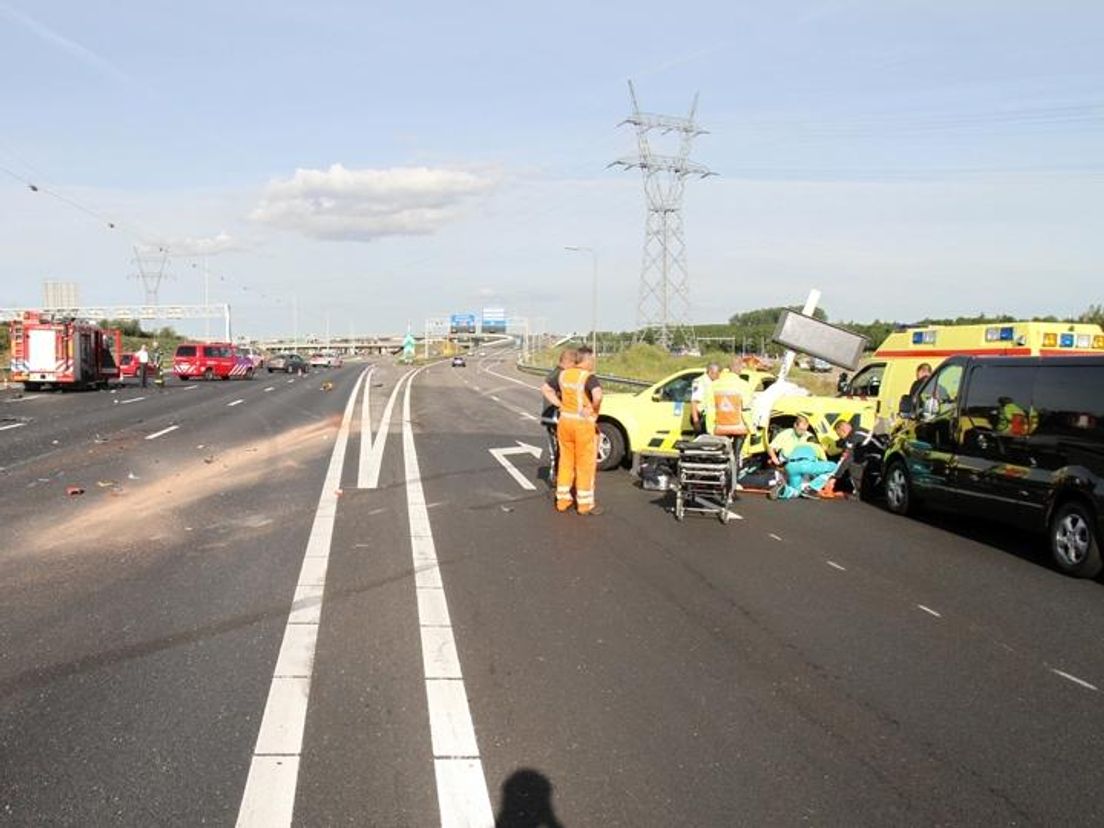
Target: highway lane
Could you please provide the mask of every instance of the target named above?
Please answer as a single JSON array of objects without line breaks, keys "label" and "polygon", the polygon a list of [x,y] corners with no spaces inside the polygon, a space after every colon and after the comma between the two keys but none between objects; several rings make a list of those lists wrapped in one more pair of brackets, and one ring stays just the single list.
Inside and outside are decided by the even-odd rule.
[{"label": "highway lane", "polygon": [[[511,706],[552,710],[542,734],[501,763],[498,777],[530,751],[541,757],[565,731],[594,737],[592,765],[572,757],[551,775],[582,806],[575,821],[664,824],[688,819],[669,803],[695,802],[692,824],[721,824],[737,807],[751,822],[802,819],[808,809],[833,822],[868,814],[866,819],[1027,821],[1098,814],[1091,792],[1099,776],[1099,697],[1056,672],[1101,684],[1099,649],[1092,643],[1102,624],[1098,584],[1082,584],[920,522],[904,521],[861,503],[773,503],[748,497],[736,508],[744,519],[727,528],[709,520],[675,524],[654,501],[660,499],[632,488],[624,475],[600,476],[599,499],[612,509],[604,519],[569,528],[559,544],[545,540],[558,531],[545,502],[532,511],[524,497],[499,514],[475,504],[482,499],[479,468],[495,471],[476,449],[466,475],[451,449],[441,481],[460,478],[473,518],[441,532],[458,543],[457,573],[473,573],[459,593],[481,596],[466,618],[474,633],[458,636],[462,653],[470,641],[476,676],[488,676],[486,719],[498,721]],[[697,744],[683,756],[677,723],[691,708],[678,688],[693,688],[718,744]],[[517,436],[510,411],[525,404],[482,373],[469,382],[503,401],[506,413],[485,443],[507,444]],[[556,691],[542,693],[523,681],[496,694],[513,635],[521,634],[514,668],[537,669]],[[472,410],[440,423],[440,453],[463,437],[464,423],[487,422]],[[500,530],[518,545],[508,553],[494,545],[484,521],[519,514],[518,529]],[[571,642],[559,664],[546,668],[525,655],[556,647],[566,636]],[[609,780],[610,745],[626,744],[621,779]],[[750,812],[731,782],[745,776],[755,780]],[[726,722],[749,739],[736,751],[723,743]],[[755,702],[747,717],[728,718],[733,702],[749,695]],[[608,698],[608,719],[576,701]],[[756,778],[763,767],[794,769],[765,781]],[[1065,774],[1063,759],[1074,756],[1085,774]],[[607,802],[609,787],[624,791],[631,804]],[[552,572],[523,589],[535,568]],[[700,722],[684,721],[683,734],[703,730]],[[719,671],[715,697],[702,691]],[[478,566],[483,556],[497,553],[496,565]],[[958,553],[958,565],[948,572],[945,557]],[[604,679],[588,687],[589,672],[600,671]],[[656,740],[659,721],[674,731]],[[628,602],[632,621],[617,623]],[[803,796],[789,795],[796,775]],[[717,769],[711,785],[703,768]],[[458,522],[456,509],[442,519]]]},{"label": "highway lane", "polygon": [[[108,407],[98,423],[109,442],[73,439],[42,460],[6,473],[3,512],[6,543],[0,566],[5,592],[0,629],[0,799],[14,824],[127,824],[232,822],[240,801],[245,772],[311,520],[342,399],[340,393],[323,393],[314,378],[265,392],[266,384],[209,384],[175,399],[168,392],[150,407],[146,423],[134,423],[139,405]],[[148,418],[177,416],[181,428],[154,441],[145,440]],[[56,400],[67,409],[58,418],[80,421],[80,405],[95,401],[95,395],[73,395]],[[359,367],[335,373],[334,384],[348,391]],[[62,485],[79,482],[87,493],[69,499]]]},{"label": "highway lane", "polygon": [[[421,472],[413,488],[404,444],[402,366],[379,364],[369,383],[368,436],[355,405],[335,512],[294,801],[296,824],[435,824],[439,798],[472,789],[441,775],[440,715],[426,700],[438,671],[460,684],[476,742],[460,759],[481,771],[485,802],[498,811],[511,784],[539,797],[541,779],[554,786],[552,805],[563,824],[708,825],[751,823],[878,824],[1095,822],[1102,816],[1094,791],[1101,780],[1100,693],[1076,682],[1103,687],[1101,584],[1072,581],[1049,570],[1014,537],[897,518],[863,503],[776,503],[745,496],[728,527],[707,518],[675,523],[662,496],[636,489],[625,472],[599,475],[598,498],[611,512],[594,520],[556,514],[539,472],[547,460],[517,453],[508,458],[536,488],[522,488],[488,450],[543,442],[534,378],[496,357],[459,369],[430,366],[413,379],[408,430]],[[199,495],[184,509],[154,490],[146,516],[101,544],[66,512],[78,506],[36,475],[69,459],[50,452],[4,475],[21,506],[1,513],[19,541],[0,558],[0,573],[12,596],[0,609],[0,802],[15,823],[235,822],[248,774],[340,416],[360,367],[346,366],[325,394],[315,374],[306,382],[212,384],[180,409],[181,428],[149,442],[142,435],[175,414],[158,402],[141,424],[131,419],[144,400],[102,417],[112,439],[80,450],[116,449],[88,462],[87,473],[122,482],[134,466],[165,489],[186,475]],[[70,531],[41,538],[20,516],[44,503],[62,509]],[[426,536],[431,535],[446,603],[424,587]],[[124,503],[141,492],[133,480],[119,496],[89,490],[99,503]],[[358,491],[363,464],[376,467],[378,486]],[[455,642],[456,664],[440,638],[446,628]],[[424,503],[428,531],[410,529]],[[179,522],[203,504],[204,522]]]}]

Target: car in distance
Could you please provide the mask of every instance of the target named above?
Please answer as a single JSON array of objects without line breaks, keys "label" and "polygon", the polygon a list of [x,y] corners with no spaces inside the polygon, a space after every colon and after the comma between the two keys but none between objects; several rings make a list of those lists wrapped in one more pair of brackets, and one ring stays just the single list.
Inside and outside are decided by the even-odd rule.
[{"label": "car in distance", "polygon": [[310,366],[307,361],[301,356],[295,353],[283,353],[272,356],[267,362],[267,369],[269,373],[277,372],[292,373],[308,373]]},{"label": "car in distance", "polygon": [[466,367],[466,358],[460,355],[452,356],[451,363],[451,367]]},{"label": "car in distance", "polygon": [[227,380],[234,378],[252,379],[254,374],[253,362],[247,357],[240,355],[233,344],[228,342],[185,342],[177,346],[173,359],[173,373],[181,380],[200,377],[206,380],[218,379]]},{"label": "car in distance", "polygon": [[120,377],[125,378],[129,377],[132,378],[139,376],[139,363],[136,354],[132,353],[124,353],[120,355],[119,363]]}]

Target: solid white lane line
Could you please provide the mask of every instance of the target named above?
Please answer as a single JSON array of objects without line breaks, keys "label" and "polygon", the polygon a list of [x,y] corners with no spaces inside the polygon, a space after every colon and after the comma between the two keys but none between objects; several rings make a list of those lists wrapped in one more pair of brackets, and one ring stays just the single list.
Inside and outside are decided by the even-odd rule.
[{"label": "solid white lane line", "polygon": [[777,541],[782,541],[781,537],[773,533],[769,533],[769,537]]},{"label": "solid white lane line", "polygon": [[365,488],[372,489],[377,488],[384,451],[392,419],[393,411],[397,396],[403,385],[415,370],[411,369],[404,374],[396,383],[386,404],[373,441],[367,465],[362,463],[358,471],[358,477],[357,488]]},{"label": "solid white lane line", "polygon": [[403,394],[402,433],[408,514],[426,689],[441,826],[493,826],[495,821],[450,620],[422,485],[411,420],[411,390],[415,379],[412,375]]},{"label": "solid white lane line", "polygon": [[147,397],[143,396],[127,399],[120,402],[120,405],[124,405],[133,403],[141,401],[147,399]]},{"label": "solid white lane line", "polygon": [[540,390],[541,386],[529,383],[519,380],[516,378],[505,375],[484,367],[482,370],[487,373],[500,378],[519,385],[536,390]]},{"label": "solid white lane line", "polygon": [[1098,688],[1094,685],[1069,673],[1051,667],[1051,672],[1084,688],[1094,691],[1098,691]]},{"label": "solid white lane line", "polygon": [[349,430],[358,393],[366,372],[362,371],[347,401],[322,488],[269,691],[236,823],[240,827],[272,828],[291,825],[323,594]]},{"label": "solid white lane line", "polygon": [[263,389],[264,392],[270,392],[275,391],[274,386],[270,386]]},{"label": "solid white lane line", "polygon": [[179,425],[173,425],[166,428],[146,436],[145,439],[150,440],[156,439],[179,428]]},{"label": "solid white lane line", "polygon": [[238,399],[228,403],[227,402],[227,407],[233,407],[238,405],[244,403],[245,399]]},{"label": "solid white lane line", "polygon": [[27,424],[23,422],[19,422],[1,426],[0,427],[0,431],[12,429],[22,427]]},{"label": "solid white lane line", "polygon": [[924,612],[929,614],[937,618],[941,618],[942,614],[926,606],[921,604],[917,604],[917,607]]},{"label": "solid white lane line", "polygon": [[838,570],[842,571],[846,571],[846,568],[839,564],[833,561],[829,560],[825,562],[830,566]]},{"label": "solid white lane line", "polygon": [[372,443],[370,393],[371,381],[375,365],[369,371],[364,386],[361,408],[360,433],[359,432],[360,447],[357,483],[357,488],[365,488],[367,483]]}]

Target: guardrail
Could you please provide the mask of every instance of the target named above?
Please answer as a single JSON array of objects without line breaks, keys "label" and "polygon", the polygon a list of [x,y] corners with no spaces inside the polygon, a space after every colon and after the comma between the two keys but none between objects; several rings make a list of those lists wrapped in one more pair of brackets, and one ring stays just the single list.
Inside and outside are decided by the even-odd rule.
[{"label": "guardrail", "polygon": [[[599,373],[595,376],[604,384],[623,386],[635,389],[643,389],[651,386],[653,382],[633,378],[629,378]],[[543,366],[526,365],[521,363],[517,363],[516,368],[522,372],[544,376],[552,370],[551,366]]]}]

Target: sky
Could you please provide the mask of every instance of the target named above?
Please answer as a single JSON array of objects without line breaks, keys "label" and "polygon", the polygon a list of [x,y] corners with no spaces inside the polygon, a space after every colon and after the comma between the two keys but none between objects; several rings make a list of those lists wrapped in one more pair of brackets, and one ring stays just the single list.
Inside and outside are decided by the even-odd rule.
[{"label": "sky", "polygon": [[[692,323],[721,323],[734,313],[771,305],[800,305],[812,287],[832,320],[897,320],[990,313],[1071,315],[1104,300],[1104,3],[947,0],[679,3],[355,2],[0,0],[0,307],[37,306],[45,279],[77,282],[82,305],[142,303],[140,270],[159,271],[158,250],[168,250],[160,302],[202,303],[206,283],[211,302],[230,303],[237,335],[395,333],[447,315],[501,306],[541,331],[589,330],[595,272],[599,329],[636,328],[646,212],[641,172],[607,166],[637,153],[627,81],[633,80],[642,111],[684,117],[699,94],[693,159],[717,175],[687,179],[682,208]],[[671,137],[653,134],[653,151],[671,152]]]}]

